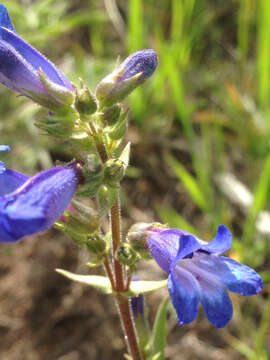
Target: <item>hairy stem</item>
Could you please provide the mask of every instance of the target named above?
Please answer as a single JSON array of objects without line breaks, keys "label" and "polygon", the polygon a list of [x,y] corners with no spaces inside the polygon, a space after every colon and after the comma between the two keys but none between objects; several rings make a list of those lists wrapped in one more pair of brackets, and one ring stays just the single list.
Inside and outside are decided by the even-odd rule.
[{"label": "hairy stem", "polygon": [[116,281],[116,290],[119,291],[124,291],[125,289],[124,278],[123,268],[122,266],[116,258],[115,256],[116,252],[121,240],[121,235],[120,208],[120,204],[119,195],[111,209],[111,221],[112,243],[112,248],[114,265],[114,269]]},{"label": "hairy stem", "polygon": [[[137,333],[132,313],[129,303],[129,300],[121,295],[120,293],[128,290],[129,286],[129,282],[125,283],[124,267],[123,267],[116,258],[116,252],[121,240],[121,211],[119,195],[118,195],[116,200],[111,209],[110,214],[112,241],[112,252],[113,272],[108,258],[105,259],[104,264],[104,268],[113,288],[117,293],[115,298],[118,309],[121,322],[128,351],[134,360],[142,360],[142,356],[140,352]],[[97,132],[93,124],[89,123],[89,129],[95,141],[96,148],[103,163],[107,161],[109,157],[102,139]]]},{"label": "hairy stem", "polygon": [[116,300],[118,307],[120,317],[123,329],[125,334],[125,338],[128,350],[133,360],[142,360],[142,356],[139,349],[138,340],[133,318],[132,313],[128,299],[123,297],[120,294],[116,296]]}]

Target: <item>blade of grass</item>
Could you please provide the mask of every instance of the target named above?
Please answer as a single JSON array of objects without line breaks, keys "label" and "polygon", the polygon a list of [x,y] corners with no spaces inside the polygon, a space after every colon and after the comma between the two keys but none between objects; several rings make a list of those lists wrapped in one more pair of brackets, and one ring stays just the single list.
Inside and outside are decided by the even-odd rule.
[{"label": "blade of grass", "polygon": [[270,178],[270,156],[269,154],[265,161],[263,169],[261,173],[254,192],[254,197],[252,205],[250,209],[244,226],[243,237],[246,246],[250,244],[255,231],[255,222],[258,215],[260,211],[264,208],[266,204],[268,199],[267,195],[269,190]]},{"label": "blade of grass", "polygon": [[207,212],[209,211],[209,205],[207,199],[204,195],[200,186],[200,185],[194,177],[185,169],[183,165],[179,163],[176,159],[171,156],[167,156],[167,161],[170,167],[171,167],[175,174],[183,184],[192,199],[195,203],[202,211]]}]

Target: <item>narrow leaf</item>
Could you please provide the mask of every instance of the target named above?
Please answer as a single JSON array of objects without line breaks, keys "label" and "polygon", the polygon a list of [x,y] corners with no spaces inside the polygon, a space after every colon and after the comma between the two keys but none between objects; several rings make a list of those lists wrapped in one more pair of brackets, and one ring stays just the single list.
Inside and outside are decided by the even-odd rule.
[{"label": "narrow leaf", "polygon": [[168,164],[170,165],[176,175],[183,184],[189,194],[198,207],[199,207],[204,211],[208,212],[208,203],[202,191],[201,187],[194,177],[187,171],[183,165],[179,163],[176,159],[168,155],[167,160]]},{"label": "narrow leaf", "polygon": [[111,285],[109,279],[103,276],[89,275],[81,275],[70,272],[63,269],[55,269],[57,270],[55,271],[71,280],[85,284],[94,287],[102,292],[106,294],[111,294],[112,290]]},{"label": "narrow leaf", "polygon": [[167,317],[166,319],[167,312],[167,308],[169,301],[167,297],[161,304],[158,310],[155,320],[152,337],[151,343],[152,347],[152,353],[153,357],[157,360],[164,360],[164,356],[166,343],[166,327]]},{"label": "narrow leaf", "polygon": [[167,285],[167,280],[151,281],[142,281],[138,280],[140,281],[132,281],[130,285],[130,288],[131,296],[137,296],[137,295],[149,292],[160,289],[160,288],[168,286]]},{"label": "narrow leaf", "polygon": [[119,160],[123,162],[125,169],[126,169],[129,163],[130,153],[130,142],[128,142],[124,148],[119,158]]}]

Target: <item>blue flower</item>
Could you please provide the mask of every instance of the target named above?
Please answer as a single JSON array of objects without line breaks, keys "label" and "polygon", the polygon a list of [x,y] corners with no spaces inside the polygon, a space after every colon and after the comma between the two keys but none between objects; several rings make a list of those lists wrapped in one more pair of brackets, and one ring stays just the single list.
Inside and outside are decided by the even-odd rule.
[{"label": "blue flower", "polygon": [[70,202],[74,193],[76,190],[80,180],[80,174],[76,162],[68,165],[55,167],[41,172],[32,177],[29,177],[19,172],[7,168],[5,171],[0,174],[0,242],[14,242],[25,236],[48,229],[61,215]]},{"label": "blue flower", "polygon": [[233,311],[232,304],[227,292],[228,290],[245,296],[256,294],[262,290],[263,283],[261,278],[254,270],[227,257],[220,256],[220,254],[229,249],[232,243],[232,238],[230,232],[224,225],[220,225],[215,238],[211,242],[207,243],[187,232],[177,229],[160,229],[156,228],[152,229],[147,238],[147,246],[153,257],[162,269],[169,274],[168,281],[168,287],[170,295],[178,316],[178,323],[185,324],[192,322],[196,317],[200,301],[209,321],[219,328],[224,327],[232,317]]},{"label": "blue flower", "polygon": [[111,73],[102,80],[97,87],[96,92],[96,96],[101,106],[109,106],[124,99],[128,94],[153,74],[158,64],[157,53],[152,49],[144,49],[135,52],[132,54]]},{"label": "blue flower", "polygon": [[158,63],[156,51],[152,49],[142,49],[144,50],[139,50],[130,55],[119,67],[117,70],[119,72],[119,76],[118,81],[122,81],[127,80],[137,75],[139,75],[137,79],[137,83],[145,80],[153,74],[156,68]]},{"label": "blue flower", "polygon": [[48,90],[48,81],[55,85],[56,88],[63,93],[67,92],[71,93],[74,90],[70,82],[60,70],[51,62],[34,48],[18,36],[11,21],[7,10],[5,6],[0,3],[0,82],[9,88],[34,99],[35,101],[40,102],[47,100],[53,102],[60,101],[50,94]]}]

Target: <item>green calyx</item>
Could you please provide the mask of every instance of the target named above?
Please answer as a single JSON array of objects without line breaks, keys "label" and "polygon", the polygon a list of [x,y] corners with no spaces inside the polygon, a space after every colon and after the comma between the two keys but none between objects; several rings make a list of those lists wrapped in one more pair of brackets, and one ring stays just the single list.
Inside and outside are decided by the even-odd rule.
[{"label": "green calyx", "polygon": [[73,133],[75,125],[76,120],[76,116],[77,115],[72,112],[70,113],[63,114],[59,113],[56,113],[52,115],[47,115],[43,117],[42,117],[35,122],[35,125],[40,129],[55,137],[62,138],[69,138]]},{"label": "green calyx", "polygon": [[105,126],[111,126],[115,124],[118,120],[120,116],[120,114],[122,110],[122,105],[118,103],[118,104],[111,105],[113,106],[103,108],[101,112],[98,113],[98,117],[100,122]]},{"label": "green calyx", "polygon": [[147,231],[153,227],[160,227],[161,224],[157,223],[137,223],[132,226],[128,232],[127,237],[127,239],[129,243],[133,250],[139,254],[141,258],[146,259],[151,259],[152,257],[148,250],[147,245],[147,238],[148,234]]},{"label": "green calyx", "polygon": [[78,89],[76,87],[75,94],[75,107],[81,116],[81,120],[83,121],[87,121],[88,120],[88,116],[96,112],[97,108],[97,101],[94,95],[90,90],[88,87],[84,86],[82,88]]},{"label": "green calyx", "polygon": [[118,184],[122,179],[124,175],[125,171],[124,163],[120,160],[114,159],[110,159],[105,163],[104,174],[104,183],[112,187],[118,186]]},{"label": "green calyx", "polygon": [[99,159],[97,155],[93,154],[91,154],[86,157],[85,163],[81,168],[82,173],[84,178],[84,183],[79,189],[77,192],[77,195],[82,196],[94,196],[103,182],[104,177],[104,173],[102,164]]},{"label": "green calyx", "polygon": [[86,245],[90,253],[100,256],[105,254],[107,249],[107,244],[105,239],[97,232],[94,233],[87,237]]},{"label": "green calyx", "polygon": [[55,103],[55,106],[60,107],[69,107],[73,104],[74,100],[74,92],[73,92],[65,87],[57,84],[49,79],[47,75],[44,73],[42,69],[40,69],[38,73],[41,81],[43,85],[46,89],[48,93]]},{"label": "green calyx", "polygon": [[101,108],[112,105],[123,100],[126,97],[139,85],[138,80],[143,74],[139,73],[130,78],[125,80],[121,79],[121,75],[125,69],[117,69],[104,78],[98,85],[96,89],[96,97],[99,102],[99,107]]},{"label": "green calyx", "polygon": [[139,259],[140,259],[137,254],[131,246],[127,243],[124,243],[120,244],[117,250],[116,256],[118,260],[121,264],[130,266],[130,267],[134,266]]}]

